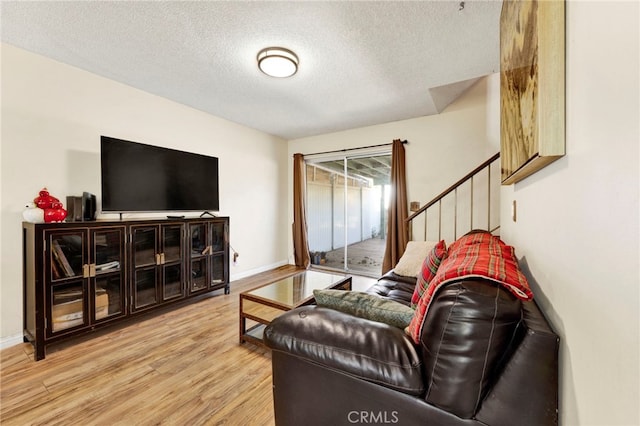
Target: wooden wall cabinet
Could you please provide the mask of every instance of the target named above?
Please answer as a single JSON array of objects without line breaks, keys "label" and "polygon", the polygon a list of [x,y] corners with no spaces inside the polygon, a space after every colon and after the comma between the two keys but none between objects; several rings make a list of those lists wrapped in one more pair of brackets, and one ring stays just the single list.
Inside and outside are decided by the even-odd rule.
[{"label": "wooden wall cabinet", "polygon": [[508,185],[518,182],[565,155],[565,1],[540,1],[503,1],[500,21],[501,151],[502,185]]},{"label": "wooden wall cabinet", "polygon": [[92,331],[117,322],[134,319],[140,313],[219,289],[229,294],[229,218],[222,217],[201,219],[106,221],[47,224],[23,223],[23,291],[24,341],[34,344],[34,357],[36,361],[45,358],[45,345]]}]

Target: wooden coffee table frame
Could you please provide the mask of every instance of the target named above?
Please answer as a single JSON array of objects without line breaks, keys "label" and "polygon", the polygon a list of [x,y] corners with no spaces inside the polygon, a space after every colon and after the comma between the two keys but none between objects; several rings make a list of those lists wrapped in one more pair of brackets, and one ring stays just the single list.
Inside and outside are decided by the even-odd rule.
[{"label": "wooden coffee table frame", "polygon": [[[306,297],[293,304],[289,304],[251,293],[259,289],[269,286],[279,285],[281,281],[286,281],[293,277],[288,277],[253,289],[245,292],[240,293],[239,306],[239,340],[240,344],[247,342],[263,346],[263,332],[265,327],[275,318],[283,313],[298,307],[315,303],[313,295]],[[351,276],[345,276],[329,285],[324,289],[352,290],[352,280]],[[258,323],[248,328],[247,329],[247,319]],[[317,274],[321,272],[311,271],[305,271],[300,274],[305,274],[309,272]]]}]

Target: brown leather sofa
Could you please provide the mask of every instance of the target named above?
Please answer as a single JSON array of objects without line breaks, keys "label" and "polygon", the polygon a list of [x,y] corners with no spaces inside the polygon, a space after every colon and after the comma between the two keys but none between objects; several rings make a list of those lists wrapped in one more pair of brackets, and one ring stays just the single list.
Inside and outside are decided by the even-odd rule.
[{"label": "brown leather sofa", "polygon": [[[264,341],[272,350],[274,408],[276,425],[323,425],[382,424],[415,425],[486,425],[525,426],[558,425],[558,338],[534,301],[522,302],[502,287],[490,281],[474,278],[445,284],[436,292],[428,310],[419,345],[414,344],[402,329],[323,307],[307,306],[290,311],[273,321],[265,330]],[[414,278],[401,277],[390,272],[367,291],[409,305],[416,282]]]}]

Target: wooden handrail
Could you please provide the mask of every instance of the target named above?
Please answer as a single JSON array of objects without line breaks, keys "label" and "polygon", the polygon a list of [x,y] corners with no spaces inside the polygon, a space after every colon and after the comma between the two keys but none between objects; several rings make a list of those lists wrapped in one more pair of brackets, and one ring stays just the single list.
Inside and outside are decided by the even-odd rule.
[{"label": "wooden handrail", "polygon": [[445,196],[454,191],[454,190],[483,169],[488,166],[500,157],[500,153],[498,152],[466,175],[441,193],[410,216],[406,220],[407,223],[411,222],[413,219],[441,200]]}]

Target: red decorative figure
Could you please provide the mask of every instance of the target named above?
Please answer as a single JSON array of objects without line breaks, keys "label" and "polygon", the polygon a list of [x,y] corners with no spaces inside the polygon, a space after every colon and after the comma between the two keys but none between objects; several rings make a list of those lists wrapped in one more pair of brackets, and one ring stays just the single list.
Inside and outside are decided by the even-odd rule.
[{"label": "red decorative figure", "polygon": [[44,219],[46,223],[53,222],[63,222],[67,215],[67,211],[62,207],[62,203],[58,202],[53,202],[51,208],[44,209]]},{"label": "red decorative figure", "polygon": [[52,208],[53,203],[59,202],[58,199],[50,195],[46,188],[44,188],[39,192],[39,196],[34,199],[36,206],[42,209]]},{"label": "red decorative figure", "polygon": [[67,215],[67,211],[64,209],[62,204],[57,198],[50,195],[46,188],[44,188],[39,192],[39,196],[34,199],[34,202],[37,207],[44,210],[44,223],[57,222],[63,222]]}]

